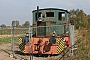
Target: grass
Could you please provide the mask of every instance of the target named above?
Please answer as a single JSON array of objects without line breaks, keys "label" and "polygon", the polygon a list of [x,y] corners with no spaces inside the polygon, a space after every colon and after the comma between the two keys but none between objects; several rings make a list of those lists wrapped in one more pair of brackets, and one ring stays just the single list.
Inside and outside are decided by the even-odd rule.
[{"label": "grass", "polygon": [[76,51],[74,51],[74,53],[76,57],[75,59],[80,60],[89,60],[90,58],[90,46],[88,42],[90,42],[89,39],[87,42],[83,42],[83,40],[81,40],[80,45],[79,44]]},{"label": "grass", "polygon": [[[3,38],[0,38],[0,44],[7,43],[11,43],[11,37],[7,37]],[[14,41],[17,42],[18,42],[19,37],[14,37]]]},{"label": "grass", "polygon": [[0,38],[0,44],[5,43],[10,43],[11,39],[10,37],[5,37],[7,38]]},{"label": "grass", "polygon": [[[78,43],[77,45],[79,45],[77,46],[77,50],[74,51],[74,57],[75,57],[74,59],[71,60],[90,60],[90,44],[89,43],[90,42],[90,30],[88,32],[86,32],[87,35],[86,36],[82,35],[80,33],[81,37],[79,39],[77,39]],[[81,32],[82,34],[83,32]],[[88,34],[87,34],[88,33]]]}]

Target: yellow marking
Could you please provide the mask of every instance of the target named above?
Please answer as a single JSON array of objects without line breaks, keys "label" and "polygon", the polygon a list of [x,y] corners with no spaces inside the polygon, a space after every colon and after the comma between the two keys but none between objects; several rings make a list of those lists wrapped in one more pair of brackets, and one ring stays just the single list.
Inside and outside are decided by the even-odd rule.
[{"label": "yellow marking", "polygon": [[22,42],[22,38],[19,38],[19,46]]},{"label": "yellow marking", "polygon": [[57,38],[56,41],[58,46],[57,47],[57,53],[59,54],[63,51],[64,47],[64,43],[63,38]]},{"label": "yellow marking", "polygon": [[20,50],[23,52],[25,52],[25,44],[21,43],[19,46]]}]

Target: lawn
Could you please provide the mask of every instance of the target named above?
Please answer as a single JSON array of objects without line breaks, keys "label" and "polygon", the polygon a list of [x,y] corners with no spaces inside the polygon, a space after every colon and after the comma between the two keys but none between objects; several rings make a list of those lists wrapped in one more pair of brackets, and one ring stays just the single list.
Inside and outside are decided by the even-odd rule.
[{"label": "lawn", "polygon": [[[3,38],[0,38],[0,44],[7,43],[11,43],[11,37],[7,37]],[[19,37],[14,37],[14,42],[18,42]]]}]

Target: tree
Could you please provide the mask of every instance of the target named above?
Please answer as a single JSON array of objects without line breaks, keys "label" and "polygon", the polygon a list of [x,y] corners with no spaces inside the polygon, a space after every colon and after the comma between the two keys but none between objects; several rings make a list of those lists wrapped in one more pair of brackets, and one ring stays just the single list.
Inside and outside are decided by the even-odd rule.
[{"label": "tree", "polygon": [[84,10],[79,10],[81,11],[77,14],[76,19],[76,24],[77,22],[76,27],[78,24],[78,28],[87,28],[88,26],[88,19],[87,15],[82,11]]},{"label": "tree", "polygon": [[16,25],[15,21],[13,20],[11,25],[14,26]]},{"label": "tree", "polygon": [[90,13],[88,16],[88,22],[90,28]]},{"label": "tree", "polygon": [[70,10],[70,21],[72,25],[75,25],[75,28],[78,29],[82,27],[83,28],[88,28],[88,16],[83,12],[85,11],[81,10],[77,9],[78,10],[72,9],[74,10]]},{"label": "tree", "polygon": [[71,10],[70,11],[70,21],[72,25],[76,25],[75,24],[76,13],[75,9]]},{"label": "tree", "polygon": [[3,24],[2,23],[1,28],[5,28],[6,26],[7,25]]},{"label": "tree", "polygon": [[19,22],[20,21],[16,20],[16,27],[19,27]]},{"label": "tree", "polygon": [[22,27],[28,28],[30,25],[29,21],[26,21],[23,25],[22,23]]},{"label": "tree", "polygon": [[17,20],[15,21],[14,19],[12,22],[12,26],[19,27],[19,21]]}]

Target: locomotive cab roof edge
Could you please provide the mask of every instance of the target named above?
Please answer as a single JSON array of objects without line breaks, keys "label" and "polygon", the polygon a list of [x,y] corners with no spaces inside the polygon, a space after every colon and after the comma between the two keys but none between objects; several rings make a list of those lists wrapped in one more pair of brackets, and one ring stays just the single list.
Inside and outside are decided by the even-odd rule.
[{"label": "locomotive cab roof edge", "polygon": [[[66,11],[68,14],[69,12],[68,11],[64,9],[54,8],[45,8],[41,9],[38,10],[57,10]],[[31,11],[33,12],[38,11],[36,10]]]}]

